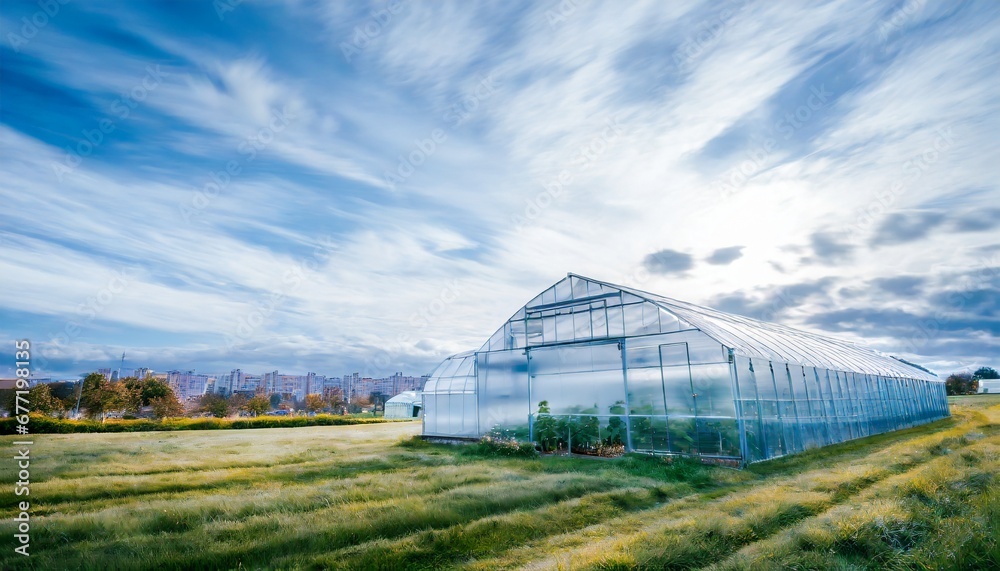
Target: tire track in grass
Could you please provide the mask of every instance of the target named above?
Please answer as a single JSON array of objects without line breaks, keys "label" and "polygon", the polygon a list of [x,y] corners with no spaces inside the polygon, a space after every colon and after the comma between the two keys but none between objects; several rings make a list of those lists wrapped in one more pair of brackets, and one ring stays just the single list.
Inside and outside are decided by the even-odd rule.
[{"label": "tire track in grass", "polygon": [[[971,445],[967,452],[939,456],[911,470],[891,476],[859,494],[855,504],[841,504],[770,537],[748,545],[707,569],[719,571],[802,568],[827,568],[840,565],[854,565],[859,568],[908,567],[918,561],[921,568],[941,568],[996,569],[1000,559],[995,538],[997,519],[991,524],[981,518],[962,519],[971,499],[984,498],[994,503],[994,513],[1000,513],[996,484],[1000,458],[1000,439],[986,444]],[[993,537],[993,554],[987,549],[966,546],[966,539],[971,536]],[[992,446],[992,458],[983,462],[983,450]],[[934,517],[921,519],[921,512],[931,512]],[[961,496],[963,501],[952,501],[952,493]],[[958,524],[948,523],[948,519],[957,519]]]},{"label": "tire track in grass", "polygon": [[558,533],[567,533],[625,513],[642,511],[662,503],[666,497],[656,489],[627,488],[619,490],[595,492],[534,509],[519,510],[499,515],[491,515],[439,530],[428,530],[393,540],[379,540],[303,560],[295,556],[277,562],[277,566],[304,567],[314,569],[439,569],[473,557],[484,557],[516,547],[534,539]]},{"label": "tire track in grass", "polygon": [[[297,454],[287,458],[265,461],[243,462],[245,463],[236,462],[228,464],[212,463],[207,462],[182,466],[158,467],[154,464],[126,471],[108,471],[102,472],[98,475],[82,471],[70,471],[54,474],[48,478],[40,481],[53,482],[92,479],[96,477],[112,477],[149,476],[158,475],[192,473],[210,470],[248,469],[257,468],[266,468],[313,463],[320,461],[316,458],[303,459],[304,454]],[[310,456],[319,455],[315,451]],[[334,454],[331,450],[329,454]]]},{"label": "tire track in grass", "polygon": [[416,494],[434,495],[469,486],[500,481],[509,473],[505,470],[485,470],[472,474],[457,469],[448,474],[433,473],[434,479],[421,479],[419,470],[411,470],[395,476],[414,483],[408,488],[399,485],[378,487],[382,479],[369,474],[366,482],[354,480],[335,481],[336,486],[313,488],[302,487],[292,490],[285,488],[268,490],[269,495],[254,494],[250,496],[240,491],[210,496],[189,493],[168,495],[155,502],[108,505],[106,509],[67,514],[61,513],[39,519],[43,522],[36,540],[43,543],[51,537],[72,542],[122,536],[123,522],[127,521],[126,536],[137,533],[160,534],[174,534],[194,529],[214,521],[236,521],[253,517],[263,517],[277,513],[289,515],[338,506],[350,507],[375,501],[388,502]]},{"label": "tire track in grass", "polygon": [[[170,536],[169,542],[163,536],[138,533],[129,537],[84,541],[69,545],[39,548],[40,557],[30,562],[43,568],[57,561],[80,561],[85,568],[100,567],[103,561],[114,560],[122,567],[144,569],[231,568],[241,561],[244,566],[262,565],[290,553],[321,553],[375,539],[399,537],[420,530],[444,528],[486,516],[550,504],[608,488],[607,482],[595,477],[578,478],[562,475],[540,475],[529,485],[512,491],[508,481],[469,487],[433,496],[415,497],[391,505],[374,502],[365,502],[356,506],[338,506],[297,514],[274,514],[235,521],[214,522]],[[330,519],[340,518],[339,524],[330,527]],[[185,545],[185,550],[176,550],[176,545]]]},{"label": "tire track in grass", "polygon": [[[128,499],[158,494],[227,488],[237,486],[249,486],[262,480],[293,483],[308,483],[326,479],[348,478],[358,474],[384,472],[389,472],[413,466],[436,467],[447,463],[449,459],[442,457],[411,455],[392,455],[377,460],[332,464],[328,462],[317,462],[292,466],[284,465],[234,470],[227,469],[219,470],[212,469],[195,472],[187,479],[175,479],[162,474],[121,477],[117,476],[93,478],[86,480],[85,485],[79,485],[74,481],[46,481],[33,483],[32,491],[43,500],[39,505],[89,501],[100,499]],[[17,505],[17,497],[5,495],[0,498],[0,509],[12,508]],[[200,482],[195,476],[203,477]]]},{"label": "tire track in grass", "polygon": [[[846,479],[821,468],[773,481],[772,485],[778,487],[760,498],[761,509],[749,512],[749,517],[719,516],[725,502],[754,497],[758,492],[741,491],[707,503],[696,498],[658,514],[657,519],[622,537],[603,525],[600,538],[589,544],[581,545],[570,540],[563,552],[529,564],[530,569],[551,568],[569,565],[587,568],[623,568],[650,567],[670,569],[689,569],[707,565],[720,556],[735,551],[748,544],[770,536],[802,520],[824,512],[873,485],[895,474],[907,471],[934,458],[931,449],[945,441],[955,441],[957,445],[964,445],[954,438],[955,429],[939,433],[932,433],[916,440],[929,440],[923,453],[901,450],[912,444],[912,439],[894,443],[883,449],[883,453],[897,452],[902,458],[886,467],[878,466],[879,461],[861,462],[854,468],[868,468],[859,476],[849,474]],[[805,493],[804,502],[783,502],[781,497]],[[818,491],[809,488],[809,482],[818,480],[821,484]],[[805,489],[795,489],[797,479],[805,485]],[[967,431],[967,427],[958,427],[959,431]]]}]

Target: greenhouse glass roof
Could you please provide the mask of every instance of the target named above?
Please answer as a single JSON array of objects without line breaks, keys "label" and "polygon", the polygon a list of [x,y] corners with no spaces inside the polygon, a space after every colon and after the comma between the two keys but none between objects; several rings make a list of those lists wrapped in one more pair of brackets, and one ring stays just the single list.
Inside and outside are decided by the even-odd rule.
[{"label": "greenhouse glass roof", "polygon": [[[566,304],[576,300],[582,301],[620,296],[623,303],[626,297],[634,296],[652,304],[680,320],[681,329],[687,324],[698,329],[734,351],[738,355],[812,366],[833,370],[850,371],[886,376],[939,381],[935,375],[868,347],[844,340],[720,311],[624,286],[613,284],[569,273],[566,278],[530,302],[513,316],[511,321],[523,319],[524,313]],[[488,351],[496,335],[481,349]],[[565,287],[558,287],[566,281]]]}]

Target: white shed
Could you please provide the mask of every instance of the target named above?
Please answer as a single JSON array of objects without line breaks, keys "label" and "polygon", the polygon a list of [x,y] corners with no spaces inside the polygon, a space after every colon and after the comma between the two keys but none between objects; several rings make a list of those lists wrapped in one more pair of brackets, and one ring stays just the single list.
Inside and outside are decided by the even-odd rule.
[{"label": "white shed", "polygon": [[406,419],[414,419],[422,417],[422,394],[417,391],[406,391],[391,398],[385,402],[385,410],[384,414],[385,418]]}]

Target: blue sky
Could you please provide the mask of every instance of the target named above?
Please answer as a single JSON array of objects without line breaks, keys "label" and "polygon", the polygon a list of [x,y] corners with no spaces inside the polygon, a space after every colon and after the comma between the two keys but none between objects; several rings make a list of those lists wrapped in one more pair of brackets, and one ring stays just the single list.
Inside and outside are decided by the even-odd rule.
[{"label": "blue sky", "polygon": [[478,346],[518,307],[570,271],[676,298],[856,340],[944,372],[985,364],[999,366],[1000,342],[1000,6],[993,2],[573,2],[205,2],[3,2],[0,19],[0,338],[33,340],[39,372],[68,377],[116,362],[124,350],[133,366],[189,369],[383,374],[428,372],[446,355]]}]

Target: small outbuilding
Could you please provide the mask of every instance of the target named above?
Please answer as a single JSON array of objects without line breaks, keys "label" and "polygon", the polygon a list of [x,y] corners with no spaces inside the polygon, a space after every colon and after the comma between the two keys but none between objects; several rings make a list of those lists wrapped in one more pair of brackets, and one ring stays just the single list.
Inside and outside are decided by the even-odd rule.
[{"label": "small outbuilding", "polygon": [[1000,394],[1000,379],[979,379],[978,393],[983,394]]},{"label": "small outbuilding", "polygon": [[422,418],[422,396],[420,392],[416,391],[406,391],[391,398],[385,402],[384,415],[385,418],[401,419],[413,419]]}]

